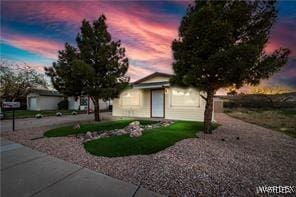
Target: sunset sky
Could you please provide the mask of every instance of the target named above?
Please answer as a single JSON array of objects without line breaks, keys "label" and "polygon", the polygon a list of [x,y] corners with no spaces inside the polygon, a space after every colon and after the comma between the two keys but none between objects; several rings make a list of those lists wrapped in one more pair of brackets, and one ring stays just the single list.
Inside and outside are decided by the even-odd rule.
[{"label": "sunset sky", "polygon": [[[171,43],[173,39],[177,38],[179,24],[182,17],[185,14],[187,5],[191,1],[183,1],[173,0],[171,1],[104,1],[100,2],[90,1],[85,2],[79,1],[51,1],[47,2],[35,1],[7,1],[1,2],[1,59],[8,60],[13,63],[27,63],[33,67],[38,71],[43,73],[43,66],[50,66],[57,57],[57,50],[62,50],[65,41],[75,45],[75,38],[79,30],[82,19],[94,20],[102,14],[106,14],[108,27],[114,40],[121,40],[126,50],[130,63],[128,74],[133,81],[144,76],[156,71],[172,73],[172,69],[171,65],[172,61]],[[279,15],[277,23],[273,26],[270,42],[266,49],[268,53],[279,47],[289,47],[292,51],[288,63],[282,70],[267,81],[262,82],[264,85],[275,86],[287,86],[296,89],[296,2],[290,1],[279,1]]]}]

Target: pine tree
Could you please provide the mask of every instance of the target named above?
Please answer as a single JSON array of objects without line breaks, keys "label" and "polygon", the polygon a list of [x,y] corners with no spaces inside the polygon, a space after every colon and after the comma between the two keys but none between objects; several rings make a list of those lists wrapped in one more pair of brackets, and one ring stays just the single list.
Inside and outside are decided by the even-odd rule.
[{"label": "pine tree", "polygon": [[230,1],[195,1],[194,5],[189,6],[186,14],[183,18],[179,30],[179,38],[173,41],[172,46],[174,61],[172,66],[176,76],[171,79],[172,84],[183,86],[191,86],[207,93],[206,100],[206,106],[204,114],[204,133],[211,133],[211,123],[213,107],[213,98],[215,93],[218,89],[233,86],[239,88],[245,84],[255,85],[259,84],[260,80],[268,78],[282,67],[287,61],[290,50],[281,48],[270,54],[263,52],[269,38],[270,30],[277,17],[276,1]]},{"label": "pine tree", "polygon": [[100,114],[99,99],[106,100],[115,98],[128,84],[129,78],[125,76],[128,69],[128,58],[125,57],[125,49],[121,45],[121,41],[112,41],[111,34],[107,31],[106,18],[103,14],[102,16],[91,24],[89,21],[83,20],[82,25],[76,39],[78,49],[66,43],[65,46],[65,50],[59,52],[59,58],[57,62],[52,65],[54,66],[46,69],[46,74],[50,76],[55,88],[68,96],[89,95],[95,106],[95,120],[100,121]]}]

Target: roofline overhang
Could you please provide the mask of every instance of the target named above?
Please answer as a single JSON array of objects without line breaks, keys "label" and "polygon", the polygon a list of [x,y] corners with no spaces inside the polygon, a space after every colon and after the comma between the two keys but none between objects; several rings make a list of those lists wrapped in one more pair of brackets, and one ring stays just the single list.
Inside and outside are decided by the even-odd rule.
[{"label": "roofline overhang", "polygon": [[134,84],[133,87],[135,89],[153,89],[160,88],[169,87],[170,85],[169,81],[165,81],[163,82],[158,82],[146,83]]},{"label": "roofline overhang", "polygon": [[159,72],[155,72],[151,74],[136,81],[130,84],[132,84],[132,85],[141,83],[142,82],[157,76],[171,77],[174,76],[174,75],[166,73]]}]

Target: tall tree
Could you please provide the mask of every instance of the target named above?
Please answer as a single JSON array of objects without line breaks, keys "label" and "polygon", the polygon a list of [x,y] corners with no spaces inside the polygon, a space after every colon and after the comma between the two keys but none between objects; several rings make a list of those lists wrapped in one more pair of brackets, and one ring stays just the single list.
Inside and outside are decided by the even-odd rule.
[{"label": "tall tree", "polygon": [[260,80],[268,78],[275,72],[279,70],[287,62],[289,49],[279,48],[269,55],[263,51],[268,41],[271,28],[277,17],[276,1],[229,1],[195,1],[194,5],[189,6],[186,14],[183,18],[179,30],[179,38],[173,41],[172,46],[174,60],[173,67],[175,74],[171,81],[174,84],[184,86],[192,86],[207,93],[206,100],[206,106],[204,114],[204,133],[212,133],[211,123],[213,107],[213,98],[215,93],[218,89],[228,87],[234,85],[237,89],[245,84],[255,85],[259,84]]},{"label": "tall tree", "polygon": [[68,96],[72,96],[89,95],[95,106],[95,120],[100,121],[99,106],[99,99],[108,100],[117,97],[120,91],[124,89],[128,84],[129,78],[125,76],[128,69],[128,58],[125,57],[125,48],[121,47],[121,41],[112,41],[111,34],[107,31],[106,18],[103,14],[91,24],[89,21],[83,20],[80,33],[77,36],[76,40],[78,49],[66,43],[65,45],[65,49],[59,52],[58,62],[53,63],[53,67],[45,68],[46,74],[50,76],[55,88]]},{"label": "tall tree", "polygon": [[1,61],[0,64],[0,94],[1,98],[2,98],[9,101],[13,101],[20,98],[25,97],[32,89],[37,88],[47,88],[47,83],[43,75],[39,73],[29,66],[30,65],[25,64],[23,65],[11,64],[6,61]]}]

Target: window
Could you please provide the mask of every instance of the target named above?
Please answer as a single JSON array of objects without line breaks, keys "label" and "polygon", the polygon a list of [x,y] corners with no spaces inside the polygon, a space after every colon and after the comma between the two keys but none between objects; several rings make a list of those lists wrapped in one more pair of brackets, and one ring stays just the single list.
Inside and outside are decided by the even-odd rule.
[{"label": "window", "polygon": [[124,92],[120,97],[121,105],[124,106],[139,106],[140,104],[140,92],[138,91],[127,91],[129,92]]},{"label": "window", "polygon": [[186,107],[186,106],[191,107],[198,107],[200,103],[200,97],[199,92],[195,90],[190,88],[188,89],[173,88],[172,90],[171,99],[171,106],[175,106]]}]

